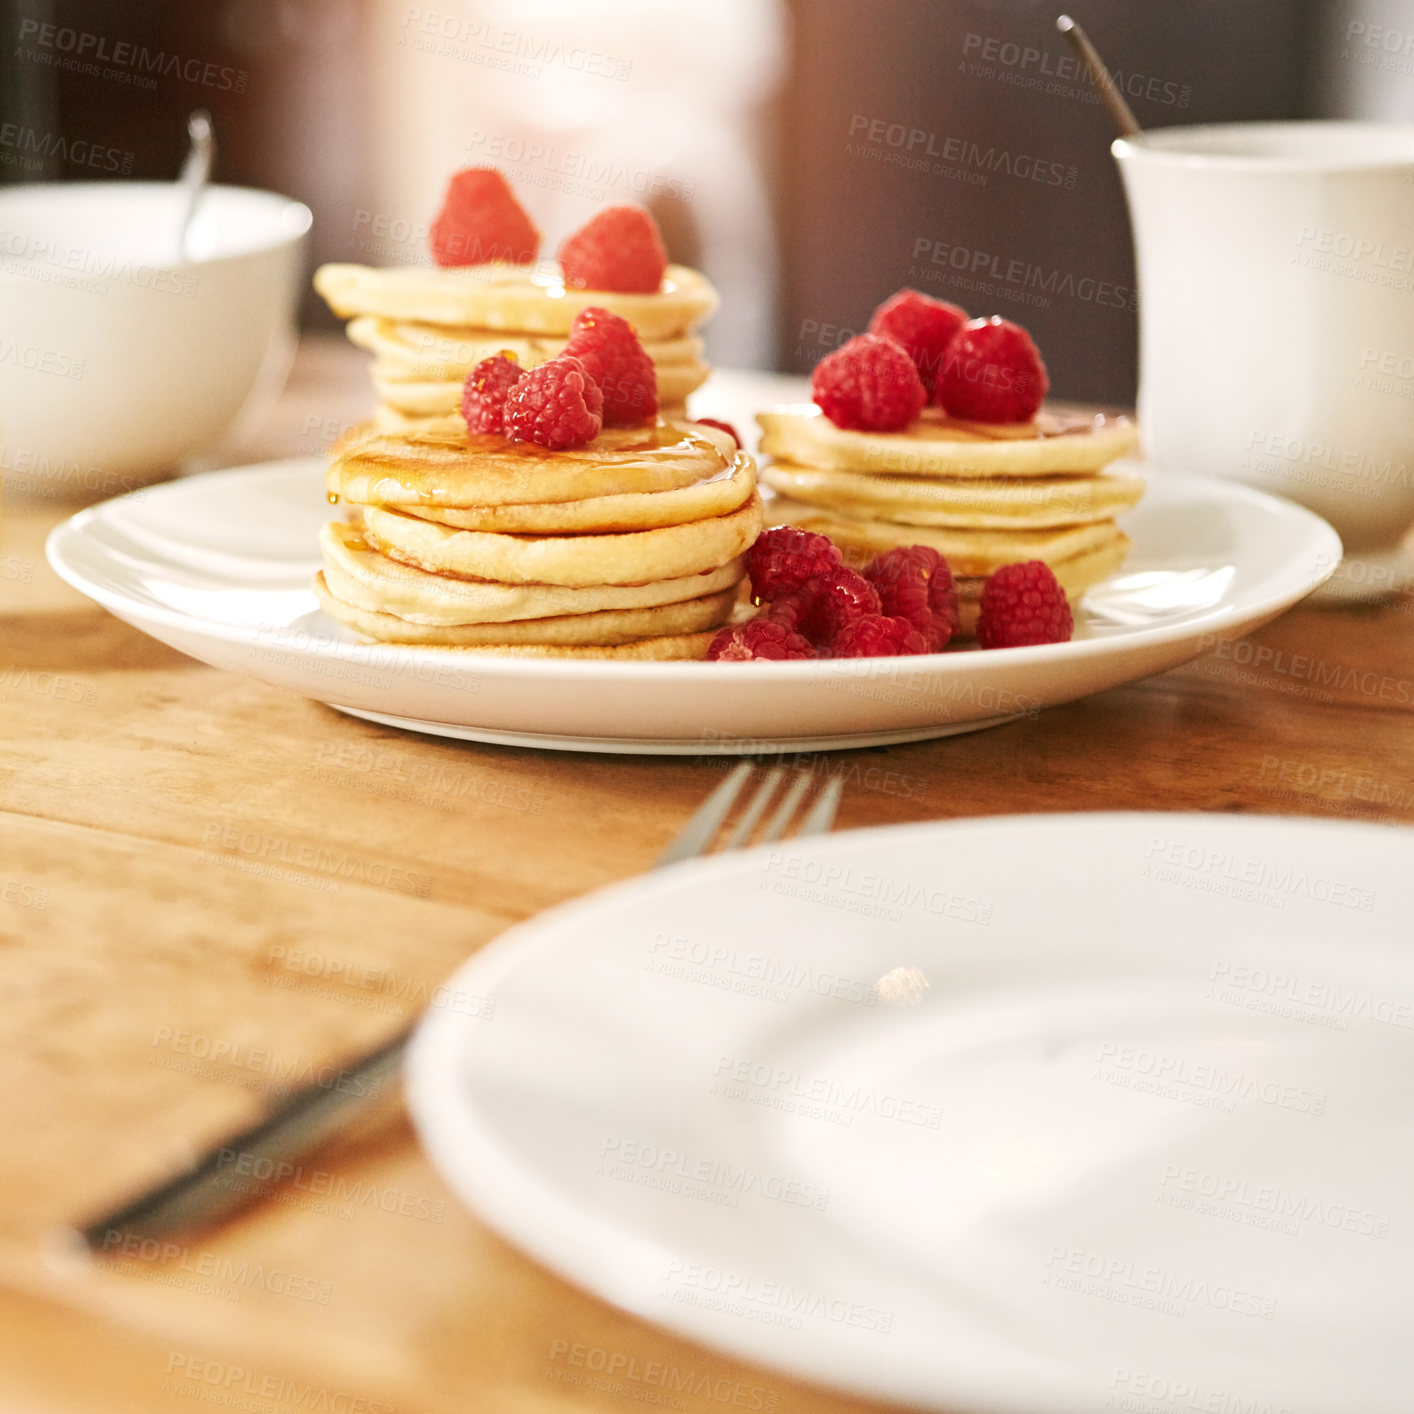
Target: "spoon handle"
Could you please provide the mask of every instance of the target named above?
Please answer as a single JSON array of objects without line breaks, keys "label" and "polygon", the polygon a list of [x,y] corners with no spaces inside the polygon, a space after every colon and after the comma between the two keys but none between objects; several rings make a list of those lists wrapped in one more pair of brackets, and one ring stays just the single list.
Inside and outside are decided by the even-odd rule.
[{"label": "spoon handle", "polygon": [[1138,134],[1141,130],[1132,112],[1082,27],[1068,15],[1061,15],[1056,22],[1056,27],[1072,45],[1085,67],[1091,82],[1122,135],[1128,137]]},{"label": "spoon handle", "polygon": [[216,151],[211,115],[205,110],[195,110],[189,116],[187,125],[190,144],[178,181],[181,194],[182,218],[178,239],[177,255],[179,262],[187,259],[187,246],[190,227],[202,195],[209,181]]}]

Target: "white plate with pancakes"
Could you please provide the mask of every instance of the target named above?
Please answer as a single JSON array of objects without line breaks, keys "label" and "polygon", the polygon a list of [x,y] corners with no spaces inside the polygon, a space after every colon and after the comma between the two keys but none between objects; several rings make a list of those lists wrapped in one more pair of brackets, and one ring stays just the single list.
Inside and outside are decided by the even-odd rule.
[{"label": "white plate with pancakes", "polygon": [[1315,590],[1341,559],[1340,541],[1325,522],[1302,508],[1231,482],[1153,475],[1140,504],[1119,520],[1133,544],[1121,572],[1088,592],[1069,643],[990,651],[960,649],[916,657],[773,663],[602,661],[458,654],[456,649],[364,643],[321,611],[310,581],[322,562],[318,538],[330,515],[321,459],[303,459],[234,469],[157,486],[86,509],[55,530],[48,544],[49,561],[66,581],[129,623],[204,662],[280,686],[370,720],[445,737],[555,749],[655,754],[753,753],[876,746],[930,738],[991,726],[1178,666],[1205,651],[1218,636],[1242,636]]},{"label": "white plate with pancakes", "polygon": [[[686,864],[565,905],[509,931],[459,969],[450,986],[487,1000],[478,1018],[433,1010],[409,1057],[409,1102],[422,1142],[453,1190],[500,1233],[557,1272],[623,1309],[703,1344],[819,1384],[935,1410],[1091,1414],[1100,1409],[1405,1414],[1414,1367],[1405,1296],[1414,1240],[1405,1212],[1414,1148],[1414,963],[1409,830],[1189,813],[991,818],[850,832]],[[641,1364],[616,1375],[649,1400],[673,1385]],[[765,1408],[769,1374],[751,1380]]]}]

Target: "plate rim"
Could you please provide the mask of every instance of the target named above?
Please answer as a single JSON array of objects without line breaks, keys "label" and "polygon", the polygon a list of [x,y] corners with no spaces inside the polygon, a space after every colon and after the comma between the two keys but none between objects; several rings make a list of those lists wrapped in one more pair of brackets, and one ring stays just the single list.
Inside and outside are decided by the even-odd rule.
[{"label": "plate rim", "polygon": [[1005,726],[1026,716],[1024,712],[957,723],[895,730],[866,730],[861,732],[790,736],[778,734],[769,738],[722,738],[709,744],[700,739],[679,737],[573,736],[473,727],[328,703],[333,710],[367,721],[406,730],[499,746],[605,754],[647,754],[680,757],[690,756],[769,757],[775,755],[906,745]]},{"label": "plate rim", "polygon": [[[647,1302],[627,1282],[601,1279],[608,1270],[592,1210],[556,1198],[554,1211],[541,1211],[517,1224],[513,1216],[525,1191],[525,1167],[497,1148],[467,1110],[454,1105],[454,1085],[441,1086],[435,1070],[445,1062],[445,1075],[454,1075],[465,1019],[442,1011],[426,1013],[409,1046],[404,1083],[406,1102],[418,1141],[460,1203],[516,1249],[593,1297],[694,1343],[839,1394],[951,1409],[975,1397],[980,1407],[1019,1414],[1080,1414],[1081,1405],[1062,1401],[1061,1392],[971,1391],[963,1385],[939,1393],[899,1383],[873,1383],[844,1343],[816,1342],[807,1350],[780,1355],[748,1322],[718,1327],[709,1318],[698,1321],[690,1304]],[[847,852],[862,839],[923,836],[1067,833],[1077,827],[1101,831],[1138,828],[1145,822],[1234,831],[1246,835],[1284,834],[1361,836],[1387,844],[1402,831],[1414,846],[1414,826],[1305,816],[1196,811],[1126,811],[1104,810],[953,817],[841,831],[783,842],[814,858]],[[483,992],[495,985],[543,928],[581,925],[646,891],[649,897],[674,890],[681,881],[738,873],[779,843],[689,860],[615,881],[515,924],[468,957],[447,979],[447,988]],[[472,1202],[467,1191],[495,1172],[497,1162],[521,1183],[503,1187],[497,1199]],[[568,1245],[551,1246],[563,1236],[566,1217],[580,1229]],[[466,1145],[480,1146],[474,1162],[465,1161]]]},{"label": "plate rim", "polygon": [[[1197,492],[1202,499],[1268,510],[1275,508],[1315,537],[1313,560],[1326,553],[1329,567],[1297,575],[1289,562],[1279,572],[1286,585],[1243,608],[1227,603],[1176,623],[1128,629],[1101,637],[1006,649],[1008,665],[1024,668],[1036,663],[1072,662],[1175,644],[1238,616],[1255,621],[1280,613],[1313,592],[1336,572],[1344,551],[1337,532],[1321,516],[1296,503],[1235,481],[1162,472],[1149,476],[1150,487]],[[73,562],[69,546],[95,522],[132,499],[189,494],[202,483],[236,481],[322,471],[321,457],[299,457],[241,466],[144,487],[84,508],[55,527],[44,542],[49,566],[69,585],[128,623],[134,617],[234,644],[257,643],[258,630],[247,625],[218,623],[166,606],[137,603],[129,596],[96,583]],[[756,663],[655,662],[529,658],[476,654],[455,665],[479,674],[549,680],[611,677],[624,683],[734,681],[797,683],[834,681],[843,675],[865,679],[898,671],[898,659],[871,659],[862,673],[855,666],[845,675],[827,659],[804,664],[791,661]],[[426,646],[347,642],[331,635],[315,646],[287,648],[298,656],[315,660],[374,655],[391,668],[425,661]],[[910,661],[938,673],[944,660],[965,674],[967,661],[990,653],[944,653],[916,655]],[[312,545],[311,566],[319,563]]]}]

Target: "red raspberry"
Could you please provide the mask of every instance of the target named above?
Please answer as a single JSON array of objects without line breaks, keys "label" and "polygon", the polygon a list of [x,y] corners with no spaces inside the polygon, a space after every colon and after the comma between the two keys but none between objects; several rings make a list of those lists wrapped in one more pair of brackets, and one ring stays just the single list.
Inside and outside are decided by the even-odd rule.
[{"label": "red raspberry", "polygon": [[1034,342],[1022,327],[996,316],[971,321],[964,326],[950,346],[937,386],[937,400],[951,417],[984,422],[1013,423],[1030,421],[1039,409],[1050,386],[1046,369]]},{"label": "red raspberry", "polygon": [[462,414],[470,433],[497,434],[504,432],[503,414],[508,393],[525,372],[513,353],[505,352],[478,362],[465,381],[461,405]]},{"label": "red raspberry", "polygon": [[430,228],[429,243],[435,263],[443,267],[472,265],[495,261],[525,264],[533,262],[539,249],[540,234],[498,170],[490,168],[471,168],[456,173],[449,182],[441,210]]},{"label": "red raspberry", "polygon": [[634,427],[656,417],[658,407],[656,371],[652,360],[643,349],[633,328],[626,319],[598,306],[590,306],[575,316],[565,354],[578,358],[601,390],[604,400],[603,421],[608,427]]},{"label": "red raspberry", "polygon": [[586,445],[601,431],[603,399],[598,387],[577,358],[560,355],[529,371],[514,385],[506,400],[504,417],[506,434],[513,440],[531,442],[554,451]]},{"label": "red raspberry", "polygon": [[859,658],[910,655],[927,653],[928,648],[925,638],[906,618],[880,615],[865,615],[848,623],[834,640],[830,655],[836,658]]},{"label": "red raspberry", "polygon": [[812,598],[811,581],[807,581],[804,585],[791,593],[773,600],[762,608],[762,615],[794,631],[798,631],[801,620],[809,607]]},{"label": "red raspberry", "polygon": [[985,649],[1021,646],[1068,641],[1072,637],[1073,619],[1069,602],[1050,568],[1042,561],[1033,561],[1002,566],[989,576],[982,589],[977,635],[980,646]]},{"label": "red raspberry", "polygon": [[863,572],[878,590],[884,615],[905,617],[924,635],[930,652],[942,651],[956,631],[958,623],[956,591],[948,562],[931,547],[916,545],[898,547],[876,558]]},{"label": "red raspberry", "polygon": [[870,334],[855,337],[824,358],[814,369],[811,385],[812,397],[828,418],[838,427],[870,431],[899,431],[915,420],[927,401],[927,393],[911,358],[895,340]]},{"label": "red raspberry", "polygon": [[779,526],[763,532],[746,553],[746,568],[752,587],[753,599],[758,603],[777,600],[795,592],[810,579],[839,565],[841,552],[827,537],[788,526]]},{"label": "red raspberry", "polygon": [[759,616],[742,624],[722,629],[714,638],[706,655],[708,660],[725,661],[814,659],[815,655],[812,645],[794,630],[767,617]]},{"label": "red raspberry", "polygon": [[929,596],[934,618],[934,631],[929,641],[933,651],[941,651],[957,632],[959,625],[959,612],[957,591],[952,573],[947,561],[940,556],[940,567],[929,577]]},{"label": "red raspberry", "polygon": [[623,205],[606,208],[566,239],[559,249],[559,260],[567,287],[618,292],[657,293],[668,262],[658,226],[649,212],[637,206]]},{"label": "red raspberry", "polygon": [[867,616],[878,616],[882,610],[878,592],[862,575],[841,565],[813,577],[806,587],[809,599],[799,621],[799,631],[818,647],[831,648],[838,636],[848,624]]},{"label": "red raspberry", "polygon": [[695,418],[693,422],[712,427],[729,435],[734,439],[739,449],[743,447],[742,439],[736,431],[732,424],[721,420],[710,418]]},{"label": "red raspberry", "polygon": [[930,401],[935,398],[935,385],[944,363],[944,354],[952,340],[969,318],[966,311],[955,305],[934,299],[912,289],[903,289],[876,309],[868,327],[868,333],[892,338],[904,348],[916,366]]}]

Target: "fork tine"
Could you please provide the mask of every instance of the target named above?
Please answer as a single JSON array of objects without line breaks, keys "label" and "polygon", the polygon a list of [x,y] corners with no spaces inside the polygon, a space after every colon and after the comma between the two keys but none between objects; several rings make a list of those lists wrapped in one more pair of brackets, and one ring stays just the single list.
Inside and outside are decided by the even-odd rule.
[{"label": "fork tine", "polygon": [[778,766],[768,769],[760,786],[736,825],[721,847],[723,851],[739,848],[748,842],[752,832],[771,800],[785,773],[784,768]]},{"label": "fork tine", "polygon": [[[721,828],[757,767],[747,760],[738,765],[710,794],[656,863],[658,867],[709,854]],[[787,771],[778,765],[766,770],[749,803],[720,846],[720,853],[743,847],[772,803]],[[764,844],[782,839],[790,829],[794,816],[815,778],[807,772],[793,772],[794,778],[783,794],[757,842]],[[843,778],[837,775],[826,783],[793,833],[798,836],[826,833],[831,829],[843,791]]]},{"label": "fork tine", "polygon": [[711,843],[754,769],[753,762],[744,761],[732,770],[707,798],[660,857],[655,867],[662,867],[703,854]]},{"label": "fork tine", "polygon": [[820,834],[829,832],[837,812],[843,789],[843,776],[835,776],[828,783],[817,799],[797,831],[797,836]]},{"label": "fork tine", "polygon": [[801,800],[812,781],[812,777],[806,772],[797,772],[794,779],[762,834],[759,843],[765,843],[777,841],[783,836]]}]

